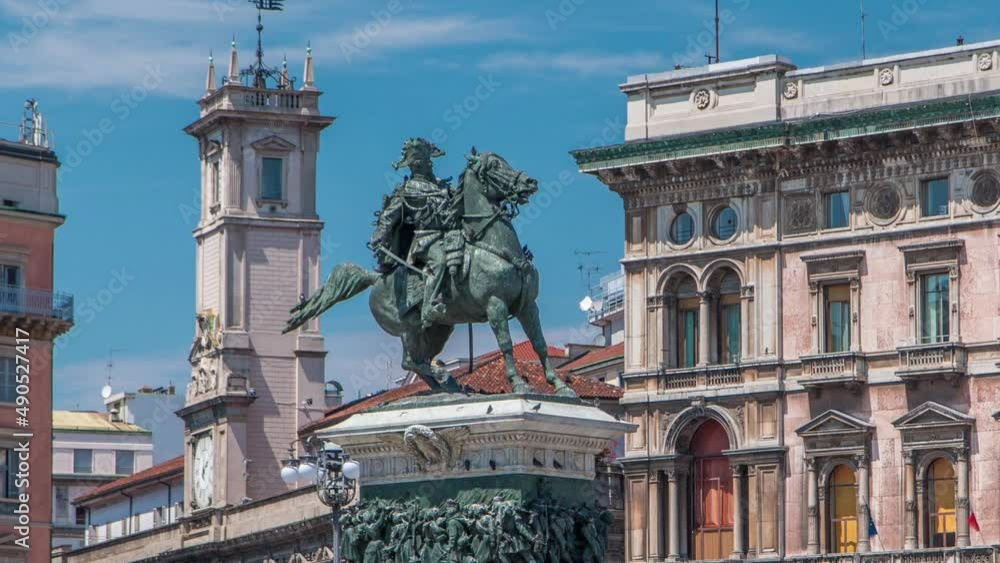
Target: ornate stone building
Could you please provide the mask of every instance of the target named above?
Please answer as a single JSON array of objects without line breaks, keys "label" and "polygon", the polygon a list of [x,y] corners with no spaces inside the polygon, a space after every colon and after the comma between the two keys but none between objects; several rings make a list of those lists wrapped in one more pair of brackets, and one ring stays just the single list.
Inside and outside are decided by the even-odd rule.
[{"label": "ornate stone building", "polygon": [[[1000,408],[1000,240],[1000,40],[819,68],[798,69],[784,57],[770,56],[630,77],[624,85],[628,117],[625,144],[573,152],[581,170],[596,175],[623,199],[625,211],[625,354],[623,406],[640,430],[629,437],[623,462],[626,474],[626,560],[832,558],[838,554],[928,549],[905,560],[940,560],[953,550],[965,559],[988,560],[1000,538],[997,413]],[[888,556],[861,556],[867,560],[890,561]]]}]

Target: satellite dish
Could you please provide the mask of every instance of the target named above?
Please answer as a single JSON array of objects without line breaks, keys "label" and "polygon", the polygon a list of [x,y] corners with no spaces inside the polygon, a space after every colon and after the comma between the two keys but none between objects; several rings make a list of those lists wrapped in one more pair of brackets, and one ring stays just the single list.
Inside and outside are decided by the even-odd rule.
[{"label": "satellite dish", "polygon": [[593,305],[593,301],[589,295],[580,300],[579,307],[581,311],[586,312],[590,311]]},{"label": "satellite dish", "polygon": [[104,385],[101,390],[101,394],[102,398],[106,399],[110,397],[112,393],[112,389],[110,385]]}]

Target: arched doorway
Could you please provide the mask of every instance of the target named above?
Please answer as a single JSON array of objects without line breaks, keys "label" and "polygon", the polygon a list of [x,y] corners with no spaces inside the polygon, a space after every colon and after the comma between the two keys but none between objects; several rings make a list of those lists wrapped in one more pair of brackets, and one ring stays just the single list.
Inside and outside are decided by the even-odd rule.
[{"label": "arched doorway", "polygon": [[723,426],[715,420],[707,420],[700,426],[692,437],[690,451],[694,458],[692,486],[693,514],[691,534],[692,557],[696,560],[716,560],[729,558],[733,550],[733,511],[732,476],[729,459],[721,453],[730,447],[727,433]]}]

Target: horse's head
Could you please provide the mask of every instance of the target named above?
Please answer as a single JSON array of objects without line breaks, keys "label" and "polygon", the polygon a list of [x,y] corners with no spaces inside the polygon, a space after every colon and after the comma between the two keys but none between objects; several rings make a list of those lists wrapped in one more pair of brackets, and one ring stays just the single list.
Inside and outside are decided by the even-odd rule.
[{"label": "horse's head", "polygon": [[466,157],[469,162],[468,171],[475,176],[483,188],[485,197],[493,203],[504,202],[510,202],[520,204],[526,204],[528,200],[538,189],[538,182],[521,171],[510,166],[504,158],[495,153],[489,152],[477,154],[473,147],[472,153]]}]

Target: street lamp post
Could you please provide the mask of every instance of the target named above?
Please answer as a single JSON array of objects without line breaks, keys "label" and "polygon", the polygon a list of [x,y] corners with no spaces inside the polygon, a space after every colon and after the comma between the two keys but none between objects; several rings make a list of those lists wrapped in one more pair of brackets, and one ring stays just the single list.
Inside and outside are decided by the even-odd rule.
[{"label": "street lamp post", "polygon": [[331,508],[333,535],[333,563],[341,563],[341,531],[340,518],[342,508],[354,500],[357,481],[360,476],[360,465],[351,459],[339,445],[329,441],[324,443],[317,456],[305,454],[297,457],[293,442],[289,449],[289,457],[282,463],[281,476],[287,484],[294,484],[301,481],[315,485],[317,494],[322,503]]}]

